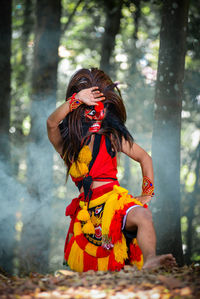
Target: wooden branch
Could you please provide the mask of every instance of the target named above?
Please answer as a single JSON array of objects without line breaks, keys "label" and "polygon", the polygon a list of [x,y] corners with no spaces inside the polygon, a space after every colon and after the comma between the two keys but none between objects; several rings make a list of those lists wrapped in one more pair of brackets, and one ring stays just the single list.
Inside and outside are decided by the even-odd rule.
[{"label": "wooden branch", "polygon": [[72,12],[69,16],[67,23],[65,24],[63,30],[62,28],[62,33],[64,33],[68,28],[68,27],[70,24],[75,14],[78,7],[81,3],[83,0],[79,0],[74,8]]}]

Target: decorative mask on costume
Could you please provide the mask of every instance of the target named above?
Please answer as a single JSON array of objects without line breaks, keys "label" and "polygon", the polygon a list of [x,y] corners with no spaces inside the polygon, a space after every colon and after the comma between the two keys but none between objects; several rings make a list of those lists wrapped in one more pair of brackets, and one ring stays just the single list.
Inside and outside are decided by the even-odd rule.
[{"label": "decorative mask on costume", "polygon": [[94,121],[92,125],[89,129],[89,132],[98,132],[100,130],[101,126],[101,122],[105,116],[105,111],[104,104],[100,101],[99,100],[98,105],[93,106],[89,106],[89,107],[85,109],[85,118],[90,120]]}]

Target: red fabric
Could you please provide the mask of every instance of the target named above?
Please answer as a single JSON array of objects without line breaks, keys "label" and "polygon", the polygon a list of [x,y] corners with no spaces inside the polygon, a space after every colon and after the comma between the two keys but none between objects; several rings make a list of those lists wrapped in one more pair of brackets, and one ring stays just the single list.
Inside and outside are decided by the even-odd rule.
[{"label": "red fabric", "polygon": [[113,271],[119,271],[124,267],[125,263],[122,264],[117,262],[115,259],[113,250],[112,250],[109,257],[108,268],[108,270]]},{"label": "red fabric", "polygon": [[94,257],[85,252],[84,251],[84,256],[83,260],[84,260],[83,270],[84,272],[90,270],[98,271],[98,260]]},{"label": "red fabric", "polygon": [[[92,196],[90,200],[90,201],[94,200],[99,197],[113,190],[113,186],[115,185],[119,186],[119,182],[118,181],[115,181],[108,183],[93,189],[91,190],[93,191]],[[81,193],[80,196],[82,195],[84,198],[84,193]]]},{"label": "red fabric", "polygon": [[69,234],[73,234],[73,228],[74,224],[77,214],[80,209],[79,204],[80,200],[83,199],[83,193],[82,195],[80,194],[78,198],[74,198],[70,204],[66,207],[65,215],[71,217],[71,220],[70,225],[68,230],[66,240],[65,239],[64,253],[66,250],[69,239]]},{"label": "red fabric", "polygon": [[[103,178],[102,181],[109,181],[108,177],[109,178],[112,178],[117,179],[117,161],[116,156],[112,158],[107,151],[106,144],[106,136],[102,135],[99,151],[99,152],[93,165],[89,173],[87,174],[92,177],[93,181],[97,180],[98,182],[98,178]],[[73,182],[77,182],[83,179],[81,178],[75,178],[71,176]]]},{"label": "red fabric", "polygon": [[72,216],[74,215],[76,211],[82,196],[81,197],[81,193],[78,198],[74,198],[71,202],[66,208],[65,215],[68,216]]},{"label": "red fabric", "polygon": [[86,237],[82,234],[76,237],[76,241],[79,246],[82,250],[85,250],[86,245],[88,244],[88,239],[87,241]]},{"label": "red fabric", "polygon": [[97,257],[100,258],[107,257],[110,253],[110,251],[105,249],[101,246],[98,246],[96,254]]},{"label": "red fabric", "polygon": [[102,135],[99,152],[95,161],[89,173],[90,177],[91,175],[94,181],[96,177],[97,179],[98,177],[103,178],[109,178],[109,177],[117,179],[117,161],[116,156],[112,158],[107,151],[105,138],[106,139],[105,135]]},{"label": "red fabric", "polygon": [[141,261],[141,258],[142,252],[139,246],[132,243],[130,245],[130,259],[131,263],[133,261],[137,261],[137,262]]}]

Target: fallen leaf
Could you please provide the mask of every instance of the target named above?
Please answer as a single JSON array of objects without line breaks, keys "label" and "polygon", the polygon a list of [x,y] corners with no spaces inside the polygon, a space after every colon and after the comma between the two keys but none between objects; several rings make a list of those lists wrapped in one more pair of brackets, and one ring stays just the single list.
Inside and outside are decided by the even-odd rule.
[{"label": "fallen leaf", "polygon": [[54,275],[55,277],[64,276],[74,276],[78,273],[72,271],[66,270],[57,270]]}]

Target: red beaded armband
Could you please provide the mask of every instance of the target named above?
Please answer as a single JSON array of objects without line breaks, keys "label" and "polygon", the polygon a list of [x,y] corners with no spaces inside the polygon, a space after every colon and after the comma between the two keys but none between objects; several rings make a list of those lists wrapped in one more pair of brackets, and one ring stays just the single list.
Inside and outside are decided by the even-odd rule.
[{"label": "red beaded armband", "polygon": [[82,103],[83,102],[77,99],[75,99],[76,94],[75,92],[72,96],[67,99],[67,102],[68,100],[70,106],[70,110],[71,112],[79,107]]},{"label": "red beaded armband", "polygon": [[152,197],[154,196],[154,186],[152,182],[148,177],[144,176],[143,178],[142,191],[142,195],[148,195]]}]

